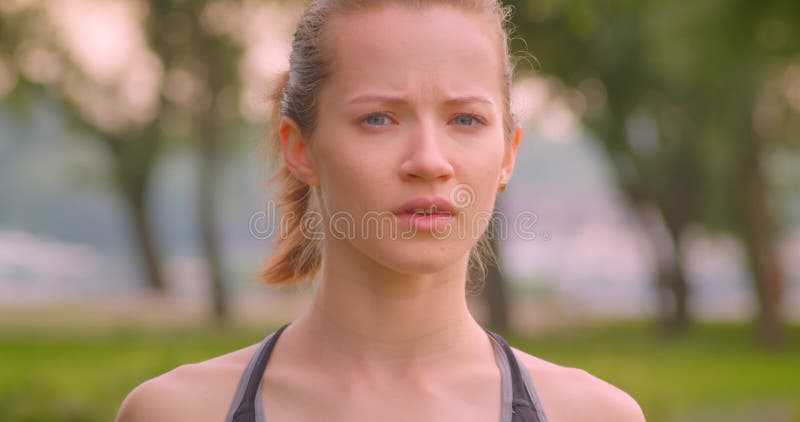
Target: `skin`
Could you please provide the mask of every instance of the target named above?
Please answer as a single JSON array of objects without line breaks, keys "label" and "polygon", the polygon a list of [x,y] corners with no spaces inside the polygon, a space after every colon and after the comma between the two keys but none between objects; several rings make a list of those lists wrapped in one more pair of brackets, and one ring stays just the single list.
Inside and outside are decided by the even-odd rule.
[{"label": "skin", "polygon": [[[393,6],[336,18],[328,24],[326,46],[334,52],[333,73],[319,92],[319,125],[307,139],[292,120],[284,117],[280,129],[284,159],[295,176],[322,192],[322,213],[327,223],[334,213],[348,213],[358,223],[366,213],[392,211],[416,195],[439,195],[448,198],[452,189],[467,185],[474,195],[474,201],[459,210],[458,219],[469,221],[492,210],[498,185],[511,176],[521,132],[517,127],[513,139],[504,140],[500,43],[489,18],[438,5],[419,11]],[[496,421],[500,416],[500,375],[489,338],[469,312],[464,293],[468,255],[478,236],[438,236],[419,231],[406,240],[376,236],[335,237],[329,232],[324,241],[322,268],[310,307],[284,331],[276,345],[263,379],[262,398],[269,421],[372,421],[377,414],[385,421],[431,420]],[[217,421],[224,419],[242,372],[257,346],[252,346],[201,363],[186,365],[139,385],[125,400],[116,419],[121,422],[190,420]],[[532,377],[550,421],[643,421],[641,409],[629,395],[584,371],[560,366],[513,349]],[[358,101],[365,96],[391,97]]]}]

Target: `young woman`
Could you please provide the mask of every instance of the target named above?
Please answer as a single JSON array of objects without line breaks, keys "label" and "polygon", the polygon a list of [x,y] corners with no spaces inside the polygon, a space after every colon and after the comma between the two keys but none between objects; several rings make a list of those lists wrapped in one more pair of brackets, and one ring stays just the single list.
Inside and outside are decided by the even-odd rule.
[{"label": "young woman", "polygon": [[297,27],[288,72],[276,94],[273,146],[282,166],[276,176],[287,231],[281,236],[263,274],[265,282],[285,285],[317,276],[311,305],[299,318],[270,334],[263,342],[198,364],[184,365],[139,386],[127,397],[118,414],[119,422],[188,421],[280,422],[289,421],[479,421],[483,422],[644,421],[640,408],[629,395],[581,370],[559,366],[510,347],[501,337],[481,327],[468,311],[465,294],[468,265],[477,256],[496,196],[510,178],[521,133],[510,113],[509,92],[512,70],[504,27],[509,13],[494,0],[321,0],[313,2]]}]

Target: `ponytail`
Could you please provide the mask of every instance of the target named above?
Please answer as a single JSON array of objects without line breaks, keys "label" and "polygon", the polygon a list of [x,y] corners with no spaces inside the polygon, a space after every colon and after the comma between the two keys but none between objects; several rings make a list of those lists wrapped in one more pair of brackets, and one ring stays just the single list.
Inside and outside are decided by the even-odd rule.
[{"label": "ponytail", "polygon": [[280,75],[270,98],[273,105],[271,130],[267,141],[274,162],[277,166],[277,171],[269,178],[269,184],[276,184],[277,207],[280,211],[279,218],[280,233],[273,241],[272,254],[260,272],[259,282],[280,287],[288,287],[305,278],[312,278],[319,270],[321,259],[321,241],[313,238],[303,231],[302,226],[304,217],[310,211],[314,211],[314,194],[311,187],[294,176],[282,158],[280,134],[280,125],[284,92],[289,81],[289,74],[288,70]]}]

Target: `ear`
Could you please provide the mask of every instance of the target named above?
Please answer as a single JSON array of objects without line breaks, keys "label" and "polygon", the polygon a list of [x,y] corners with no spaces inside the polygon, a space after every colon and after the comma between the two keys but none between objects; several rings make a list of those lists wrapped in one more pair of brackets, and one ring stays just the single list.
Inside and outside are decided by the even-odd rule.
[{"label": "ear", "polygon": [[311,153],[297,123],[291,118],[285,116],[281,118],[279,129],[279,133],[283,158],[288,168],[295,177],[309,185],[314,186],[319,186],[319,181]]},{"label": "ear", "polygon": [[508,183],[513,172],[515,160],[522,133],[522,127],[517,127],[514,132],[513,138],[510,146],[506,143],[505,147],[499,183]]}]

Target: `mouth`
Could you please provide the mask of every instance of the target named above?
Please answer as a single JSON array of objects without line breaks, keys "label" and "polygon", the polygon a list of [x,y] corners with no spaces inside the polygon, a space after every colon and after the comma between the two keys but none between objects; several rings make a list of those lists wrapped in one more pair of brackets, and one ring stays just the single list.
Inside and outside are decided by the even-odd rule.
[{"label": "mouth", "polygon": [[399,223],[404,226],[416,231],[423,231],[438,232],[446,229],[454,220],[454,216],[456,209],[449,201],[441,197],[418,197],[407,202],[394,211]]},{"label": "mouth", "polygon": [[437,210],[434,206],[433,208],[427,209],[417,208],[405,210],[395,214],[399,215],[418,216],[424,217],[425,216],[434,216],[441,217],[450,216],[453,214],[450,212]]},{"label": "mouth", "polygon": [[434,216],[452,216],[455,212],[455,207],[447,200],[441,197],[418,197],[407,202],[394,211],[395,214],[400,215]]}]

